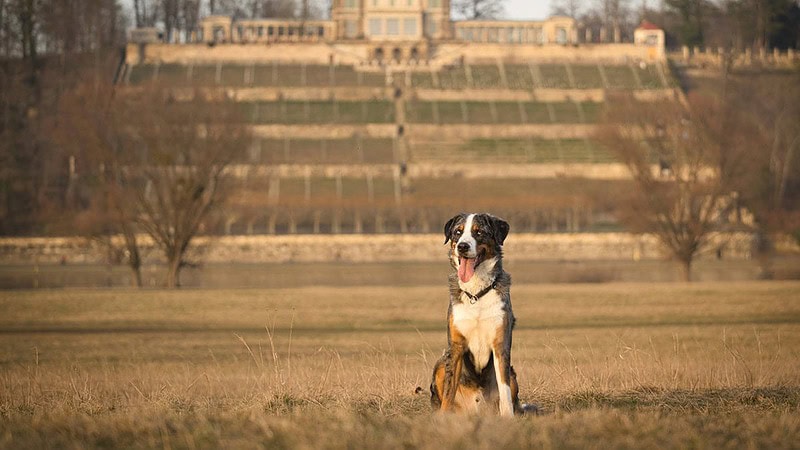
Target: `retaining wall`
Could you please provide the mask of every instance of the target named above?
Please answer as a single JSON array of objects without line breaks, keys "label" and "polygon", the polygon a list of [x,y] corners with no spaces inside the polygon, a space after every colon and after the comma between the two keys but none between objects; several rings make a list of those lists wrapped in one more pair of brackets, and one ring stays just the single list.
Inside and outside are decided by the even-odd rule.
[{"label": "retaining wall", "polygon": [[[447,250],[441,234],[388,235],[281,235],[225,236],[216,238],[200,237],[194,241],[194,258],[209,263],[346,262],[435,261],[443,258]],[[517,260],[631,260],[664,258],[668,255],[653,236],[623,233],[529,234],[512,234],[505,243],[506,258]],[[74,263],[103,263],[108,261],[108,250],[98,243],[81,238],[68,237],[64,238],[0,238],[0,264],[11,265]],[[750,259],[753,247],[752,235],[745,233],[719,235],[701,258]],[[153,247],[149,238],[142,236],[143,256],[148,263],[160,262],[162,258],[159,251]]]},{"label": "retaining wall", "polygon": [[[330,44],[324,43],[227,44],[211,46],[204,44],[147,44],[143,49],[134,43],[127,46],[127,64],[162,62],[185,64],[190,62],[205,64],[220,61],[245,64],[273,62],[289,63],[328,64],[332,60],[337,63],[358,65],[369,60],[370,51],[376,44],[371,42]],[[462,58],[471,63],[493,62],[499,59],[511,62],[525,63],[531,60],[543,62],[582,61],[618,63],[625,63],[631,60],[652,60],[647,47],[630,44],[584,44],[573,46],[551,44],[547,45],[521,44],[510,45],[481,43],[444,43],[438,45],[437,52],[428,65],[436,67],[457,61]],[[405,65],[399,66],[404,69],[413,68]]]}]

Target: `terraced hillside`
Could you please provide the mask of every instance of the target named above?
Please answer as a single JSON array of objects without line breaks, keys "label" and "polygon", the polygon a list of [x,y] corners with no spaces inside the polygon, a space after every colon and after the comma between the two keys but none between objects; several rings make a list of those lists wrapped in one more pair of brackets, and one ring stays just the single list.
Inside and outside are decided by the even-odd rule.
[{"label": "terraced hillside", "polygon": [[625,187],[624,172],[607,151],[590,141],[609,93],[627,90],[643,100],[673,95],[674,82],[661,63],[592,61],[507,63],[500,61],[465,62],[442,67],[383,67],[336,64],[228,63],[141,64],[128,66],[121,80],[132,91],[152,83],[179,88],[192,87],[236,100],[241,106],[241,118],[253,128],[254,141],[251,149],[235,169],[243,183],[225,217],[220,217],[215,229],[225,233],[259,233],[431,231],[458,209],[487,209],[509,216],[517,230],[578,231],[614,228],[612,193]]}]

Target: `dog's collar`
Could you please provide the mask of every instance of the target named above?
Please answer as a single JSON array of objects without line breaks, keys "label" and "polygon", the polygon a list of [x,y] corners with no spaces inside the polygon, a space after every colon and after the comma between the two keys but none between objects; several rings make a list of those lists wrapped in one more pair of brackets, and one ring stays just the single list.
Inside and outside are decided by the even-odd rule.
[{"label": "dog's collar", "polygon": [[497,281],[498,280],[494,279],[491,284],[476,294],[474,295],[466,291],[462,290],[462,291],[470,300],[470,304],[475,304],[482,297],[492,290],[496,288]]}]

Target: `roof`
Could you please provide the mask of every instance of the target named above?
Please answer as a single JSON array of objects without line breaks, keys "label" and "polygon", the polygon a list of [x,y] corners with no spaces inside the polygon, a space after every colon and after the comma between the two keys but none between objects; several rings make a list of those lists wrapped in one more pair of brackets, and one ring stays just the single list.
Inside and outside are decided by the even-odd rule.
[{"label": "roof", "polygon": [[660,30],[662,29],[658,26],[646,20],[642,20],[641,24],[637,27],[637,31],[638,29],[647,30]]}]

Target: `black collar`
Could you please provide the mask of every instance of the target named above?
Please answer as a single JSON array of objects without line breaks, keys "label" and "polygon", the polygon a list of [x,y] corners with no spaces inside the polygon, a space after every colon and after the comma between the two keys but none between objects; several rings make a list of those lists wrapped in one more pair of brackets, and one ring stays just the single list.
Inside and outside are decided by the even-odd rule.
[{"label": "black collar", "polygon": [[462,290],[462,291],[470,300],[470,304],[474,304],[482,297],[492,290],[497,288],[496,287],[497,280],[495,278],[492,283],[485,288],[479,292],[477,294],[473,295],[466,291]]}]

